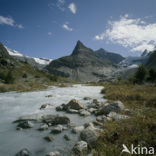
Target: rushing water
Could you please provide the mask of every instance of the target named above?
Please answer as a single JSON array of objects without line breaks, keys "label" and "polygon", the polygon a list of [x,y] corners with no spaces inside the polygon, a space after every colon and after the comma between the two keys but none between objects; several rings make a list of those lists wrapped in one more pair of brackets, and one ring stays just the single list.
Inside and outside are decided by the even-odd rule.
[{"label": "rushing water", "polygon": [[[103,101],[102,94],[101,96],[100,92],[103,87],[95,86],[73,85],[75,86],[63,88],[53,87],[46,90],[33,92],[17,93],[16,92],[2,93],[0,95],[0,156],[13,156],[20,150],[24,148],[28,148],[32,152],[34,156],[45,156],[46,153],[53,151],[60,151],[64,155],[69,155],[70,150],[78,139],[78,136],[72,133],[71,134],[71,130],[66,130],[59,134],[54,136],[54,141],[49,143],[42,138],[49,134],[50,130],[47,130],[42,132],[38,131],[36,127],[35,128],[19,131],[16,130],[16,124],[11,123],[20,117],[25,115],[42,113],[44,114],[48,113],[49,114],[64,114],[63,112],[56,112],[55,107],[60,105],[63,103],[68,103],[71,99],[75,99],[79,100],[82,104],[86,105],[88,101],[83,100],[84,97],[90,97],[93,99],[98,99],[99,101]],[[95,118],[94,116],[84,117],[74,114],[65,114],[70,118],[71,122],[71,125],[75,126],[78,125],[83,125],[83,124],[93,120]],[[39,109],[41,105],[46,103],[49,103],[53,105],[43,110]],[[63,138],[64,134],[68,134],[72,141],[67,141]],[[46,95],[54,95],[51,97],[47,98]]]}]

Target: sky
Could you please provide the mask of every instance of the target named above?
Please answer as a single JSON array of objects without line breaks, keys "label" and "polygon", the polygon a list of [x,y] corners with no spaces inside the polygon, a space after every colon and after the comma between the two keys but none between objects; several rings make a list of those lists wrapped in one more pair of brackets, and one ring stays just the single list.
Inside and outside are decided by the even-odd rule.
[{"label": "sky", "polygon": [[95,50],[102,48],[108,51],[118,53],[124,56],[139,55],[146,49],[150,51],[154,49],[156,45],[156,0],[0,0],[0,41],[9,48],[17,50],[27,56],[36,57],[40,57],[56,59],[63,56],[70,55],[78,40],[84,43],[88,47]]}]

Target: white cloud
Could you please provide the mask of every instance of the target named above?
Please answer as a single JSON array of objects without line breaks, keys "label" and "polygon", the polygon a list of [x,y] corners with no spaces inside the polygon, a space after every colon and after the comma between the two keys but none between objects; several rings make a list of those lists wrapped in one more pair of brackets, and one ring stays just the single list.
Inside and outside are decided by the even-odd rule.
[{"label": "white cloud", "polygon": [[52,32],[48,32],[48,35],[51,36],[52,34]]},{"label": "white cloud", "polygon": [[23,25],[21,24],[20,24],[16,26],[20,29],[24,29]]},{"label": "white cloud", "polygon": [[0,16],[0,24],[6,24],[4,25],[14,26],[15,21],[13,21],[15,20],[10,17],[8,17]]},{"label": "white cloud", "polygon": [[16,24],[16,23],[12,17],[8,17],[0,16],[0,24],[4,25],[8,25],[14,27],[18,27],[16,28],[23,29],[24,28],[22,24]]},{"label": "white cloud", "polygon": [[68,7],[70,11],[74,14],[76,14],[77,9],[75,4],[73,3],[71,3],[71,5],[70,3]]},{"label": "white cloud", "polygon": [[64,0],[57,0],[57,2],[55,3],[50,3],[48,4],[49,8],[53,9],[53,7],[57,7],[59,10],[64,11],[65,11],[65,9],[64,5],[66,1]]},{"label": "white cloud", "polygon": [[120,20],[116,21],[110,21],[108,22],[109,28],[108,28],[102,33],[94,37],[95,40],[102,40],[106,39],[114,43],[116,43],[121,45],[124,47],[128,47],[132,50],[130,51],[143,51],[146,49],[150,51],[151,50],[153,50],[156,44],[156,35],[153,34],[156,34],[156,23],[147,23],[141,19],[139,18],[135,19],[129,18],[129,15],[127,14],[124,16],[120,16]]},{"label": "white cloud", "polygon": [[63,28],[69,31],[73,31],[73,29],[69,27],[67,23],[65,24],[63,24],[62,27]]}]

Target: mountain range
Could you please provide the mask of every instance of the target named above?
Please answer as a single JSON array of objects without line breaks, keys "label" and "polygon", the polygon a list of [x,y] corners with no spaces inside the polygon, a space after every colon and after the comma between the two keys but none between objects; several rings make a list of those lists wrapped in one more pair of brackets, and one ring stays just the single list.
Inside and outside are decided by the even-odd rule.
[{"label": "mountain range", "polygon": [[[106,53],[103,55],[97,51],[96,52],[91,49],[84,46],[82,42],[80,41],[78,41],[71,55],[67,56],[54,60],[48,65],[45,67],[51,74],[55,74],[61,76],[63,76],[76,81],[86,82],[91,81],[100,81],[98,80],[105,78],[108,73],[112,73],[117,68],[114,63],[112,63],[114,59],[117,63],[119,60],[125,59],[120,55],[111,53],[112,57],[110,57],[110,54],[109,53],[104,51]],[[107,57],[105,57],[103,56],[108,54],[109,56]],[[118,56],[117,59],[115,60],[115,56]]]},{"label": "mountain range", "polygon": [[120,76],[126,77],[129,76],[129,72],[132,75],[137,68],[140,64],[144,64],[147,68],[152,68],[150,67],[156,68],[156,51],[152,52],[148,52],[147,50],[144,51],[141,56],[130,56],[125,58],[119,54],[111,52],[109,52],[101,48],[100,49],[95,51],[87,47],[80,41],[78,41],[71,55],[62,57],[55,60],[42,58],[34,58],[26,56],[25,56],[21,53],[14,50],[12,50],[0,44],[0,64],[5,64],[14,66],[25,66],[25,64],[28,64],[30,69],[31,67],[41,70],[43,70],[49,72],[50,74],[68,78],[75,81],[84,82],[95,82],[107,80],[111,80],[115,79]]}]

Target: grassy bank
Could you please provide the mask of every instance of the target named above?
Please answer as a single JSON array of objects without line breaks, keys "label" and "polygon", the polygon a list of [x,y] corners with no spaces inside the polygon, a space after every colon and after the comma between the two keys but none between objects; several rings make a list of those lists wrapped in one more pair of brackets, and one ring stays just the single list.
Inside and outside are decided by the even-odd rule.
[{"label": "grassy bank", "polygon": [[110,101],[120,100],[124,103],[126,107],[133,110],[133,112],[130,118],[125,120],[122,120],[118,122],[113,122],[111,121],[103,125],[103,132],[99,138],[97,142],[96,151],[97,151],[96,155],[103,156],[113,156],[126,155],[126,153],[121,154],[122,148],[123,150],[122,144],[128,145],[126,146],[129,147],[133,144],[137,147],[139,145],[145,147],[155,147],[156,150],[156,86],[152,84],[137,85],[120,83],[107,83],[101,93]]}]

